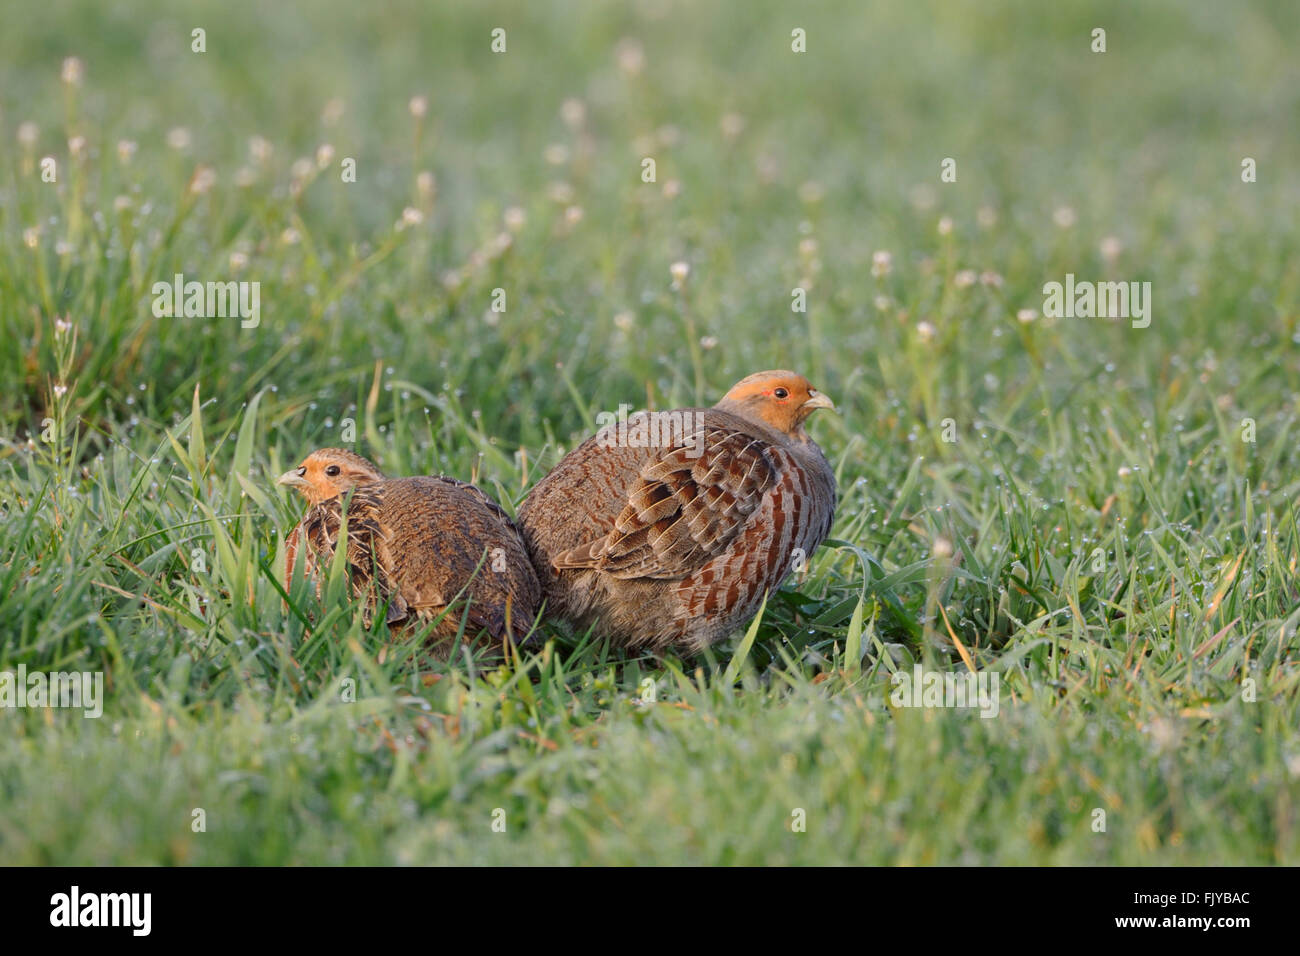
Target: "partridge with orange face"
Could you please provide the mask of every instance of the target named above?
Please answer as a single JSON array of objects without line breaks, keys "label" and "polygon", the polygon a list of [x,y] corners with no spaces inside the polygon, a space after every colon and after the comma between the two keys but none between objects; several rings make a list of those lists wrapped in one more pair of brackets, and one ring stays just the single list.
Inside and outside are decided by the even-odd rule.
[{"label": "partridge with orange face", "polygon": [[527,637],[541,601],[538,582],[515,525],[498,505],[475,486],[447,477],[386,478],[370,461],[345,450],[328,448],[312,452],[299,467],[283,474],[277,483],[297,489],[308,501],[309,509],[286,543],[286,582],[291,580],[298,553],[303,553],[305,576],[319,583],[322,571],[329,567],[339,539],[346,499],[347,570],[354,595],[367,598],[386,609],[386,622],[394,628],[419,630],[447,610],[430,635],[432,645],[445,644],[457,633],[465,610],[467,638],[485,631],[496,646],[509,634],[517,643]]},{"label": "partridge with orange face", "polygon": [[549,611],[626,644],[694,653],[737,630],[756,613],[766,593],[777,589],[800,555],[809,556],[829,535],[836,503],[835,477],[824,455],[803,429],[811,412],[834,405],[802,377],[790,371],[766,371],[742,379],[712,408],[641,414],[607,426],[568,455],[530,492],[519,511],[519,522],[539,575]]}]

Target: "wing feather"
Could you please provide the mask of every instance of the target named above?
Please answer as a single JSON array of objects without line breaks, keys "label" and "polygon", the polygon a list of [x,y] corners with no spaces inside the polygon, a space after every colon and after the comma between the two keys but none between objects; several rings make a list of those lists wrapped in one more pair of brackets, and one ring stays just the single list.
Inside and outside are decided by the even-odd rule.
[{"label": "wing feather", "polygon": [[728,548],[776,480],[776,466],[767,441],[735,428],[714,425],[667,448],[641,470],[611,531],[602,538],[583,543],[554,557],[555,568],[593,568],[620,578],[682,579]]}]

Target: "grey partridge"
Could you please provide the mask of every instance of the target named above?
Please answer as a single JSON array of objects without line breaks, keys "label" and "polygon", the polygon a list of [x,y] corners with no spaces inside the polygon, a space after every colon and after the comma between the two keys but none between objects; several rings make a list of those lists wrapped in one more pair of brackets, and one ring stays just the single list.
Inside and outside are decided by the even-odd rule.
[{"label": "grey partridge", "polygon": [[803,428],[813,410],[834,406],[803,377],[789,371],[764,371],[741,380],[713,407],[638,414],[606,426],[570,453],[530,492],[519,510],[519,523],[539,576],[548,611],[623,644],[694,653],[736,631],[756,613],[766,593],[776,590],[801,555],[810,556],[829,534],[836,504],[835,476],[824,455]]},{"label": "grey partridge", "polygon": [[428,637],[435,648],[456,635],[465,611],[467,638],[486,632],[497,647],[508,633],[516,643],[526,638],[539,608],[540,586],[515,525],[499,505],[475,486],[449,477],[386,478],[369,460],[343,449],[327,448],[312,452],[299,467],[283,474],[277,483],[295,488],[308,500],[309,508],[286,542],[286,581],[291,581],[297,554],[303,552],[305,576],[319,584],[335,553],[346,500],[347,566],[353,595],[368,598],[367,619],[376,604],[386,607],[386,622],[396,630],[418,630],[450,608]]}]

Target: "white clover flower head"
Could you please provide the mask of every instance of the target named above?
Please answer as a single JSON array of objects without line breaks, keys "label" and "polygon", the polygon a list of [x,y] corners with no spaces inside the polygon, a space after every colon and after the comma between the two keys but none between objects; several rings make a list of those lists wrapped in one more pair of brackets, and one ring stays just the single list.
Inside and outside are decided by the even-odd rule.
[{"label": "white clover flower head", "polygon": [[195,171],[190,184],[190,191],[196,195],[203,195],[209,192],[216,182],[217,176],[214,168],[207,166],[200,166]]},{"label": "white clover flower head", "polygon": [[977,223],[981,228],[990,229],[997,224],[997,213],[991,206],[981,206],[978,210],[976,216]]},{"label": "white clover flower head", "polygon": [[974,270],[959,270],[954,277],[954,283],[957,288],[967,288],[974,285],[977,280],[977,275]]},{"label": "white clover flower head", "polygon": [[717,347],[719,341],[717,337],[710,335],[702,336],[699,343],[704,350],[711,350]]},{"label": "white clover flower head", "polygon": [[947,236],[952,234],[954,226],[953,220],[948,216],[943,216],[938,220],[937,229],[940,236]]},{"label": "white clover flower head", "polygon": [[727,112],[721,117],[720,124],[720,129],[724,138],[730,140],[734,140],[740,136],[744,129],[745,125],[745,118],[736,112]]},{"label": "white clover flower head", "polygon": [[435,176],[431,171],[422,171],[417,175],[416,182],[417,192],[421,198],[428,200],[433,198],[436,192],[436,180]]},{"label": "white clover flower head", "polygon": [[937,332],[936,328],[930,321],[923,321],[917,324],[916,329],[918,335],[922,341],[928,342],[934,339]]},{"label": "white clover flower head", "polygon": [[32,249],[36,249],[39,243],[40,233],[39,226],[24,228],[23,235],[23,240],[25,245]]},{"label": "white clover flower head", "polygon": [[317,168],[322,170],[329,166],[332,161],[335,153],[334,147],[328,143],[324,143],[317,147],[315,156]]},{"label": "white clover flower head", "polygon": [[936,537],[932,544],[932,553],[937,558],[944,559],[951,558],[953,554],[953,543],[944,537]]},{"label": "white clover flower head", "polygon": [[1077,216],[1075,210],[1069,206],[1061,206],[1056,209],[1053,214],[1053,220],[1056,225],[1064,230],[1073,227],[1077,221]]},{"label": "white clover flower head", "polygon": [[239,272],[246,268],[249,260],[247,254],[241,251],[232,251],[229,257],[229,266],[232,272]]},{"label": "white clover flower head", "polygon": [[543,150],[543,157],[546,162],[553,166],[559,166],[563,165],[568,161],[569,153],[567,147],[562,144],[550,144]]},{"label": "white clover flower head", "polygon": [[424,222],[424,214],[417,208],[409,206],[403,209],[401,220],[407,226],[415,226]]},{"label": "white clover flower head", "polygon": [[578,205],[572,205],[565,209],[564,217],[566,225],[571,227],[577,225],[584,217],[584,210],[582,206]]},{"label": "white clover flower head", "polygon": [[980,273],[979,280],[982,285],[994,288],[1001,288],[1004,283],[1003,277],[999,274],[990,270],[986,270]]},{"label": "white clover flower head", "polygon": [[135,141],[124,139],[118,141],[116,149],[119,160],[122,164],[129,164],[134,157],[138,149],[138,145]]},{"label": "white clover flower head", "polygon": [[172,128],[166,135],[166,142],[169,147],[177,151],[184,151],[189,149],[192,143],[192,137],[189,129],[185,127],[181,126]]},{"label": "white clover flower head", "polygon": [[815,237],[806,237],[800,240],[798,248],[800,256],[806,259],[816,256],[819,250],[819,244]]},{"label": "white clover flower head", "polygon": [[263,165],[269,160],[273,152],[273,145],[261,135],[255,135],[249,138],[248,144],[250,160],[257,165]]},{"label": "white clover flower head", "polygon": [[315,170],[315,166],[311,160],[304,158],[299,158],[291,165],[290,174],[293,179],[300,182],[310,177]]},{"label": "white clover flower head", "polygon": [[888,296],[882,295],[877,295],[873,301],[875,308],[880,311],[885,311],[890,308],[892,301]]},{"label": "white clover flower head", "polygon": [[629,37],[619,41],[615,48],[615,57],[619,69],[629,76],[637,76],[643,71],[645,64],[644,50],[639,40]]},{"label": "white clover flower head", "polygon": [[1133,470],[1128,466],[1121,466],[1117,473],[1120,478],[1127,478],[1131,476]]},{"label": "white clover flower head", "polygon": [[1103,238],[1099,244],[1099,250],[1102,257],[1109,262],[1115,261],[1120,255],[1123,250],[1123,243],[1118,237],[1110,235]]},{"label": "white clover flower head", "polygon": [[681,181],[675,178],[669,178],[663,185],[662,190],[662,194],[665,198],[670,199],[676,198],[681,192]]},{"label": "white clover flower head", "polygon": [[506,228],[513,233],[519,233],[524,227],[527,220],[527,216],[525,211],[522,207],[516,206],[511,206],[506,209],[503,217]]},{"label": "white clover flower head", "polygon": [[586,116],[586,106],[582,100],[574,97],[564,99],[561,105],[560,113],[562,120],[566,126],[575,131],[583,126]]},{"label": "white clover flower head", "polygon": [[892,270],[892,253],[886,250],[879,250],[872,253],[872,264],[871,271],[872,275],[879,278],[890,274]]},{"label": "white clover flower head", "polygon": [[1019,322],[1023,324],[1027,324],[1035,321],[1038,317],[1038,310],[1031,308],[1022,308],[1016,313],[1016,317]]},{"label": "white clover flower head", "polygon": [[81,84],[84,76],[84,66],[82,61],[73,55],[63,59],[61,73],[62,81],[71,86],[77,86]]},{"label": "white clover flower head", "polygon": [[691,271],[689,263],[682,261],[676,261],[670,265],[669,269],[673,288],[678,289],[682,288]]},{"label": "white clover flower head", "polygon": [[53,386],[53,393],[56,398],[65,395],[67,391],[67,385],[60,383]]},{"label": "white clover flower head", "polygon": [[428,101],[426,97],[421,95],[411,96],[408,104],[408,108],[411,115],[416,118],[422,118],[427,114],[428,108]]},{"label": "white clover flower head", "polygon": [[613,323],[620,331],[627,332],[633,328],[635,321],[635,315],[630,311],[624,310],[615,314],[613,318]]},{"label": "white clover flower head", "polygon": [[65,334],[72,329],[72,323],[65,318],[56,317],[54,322],[56,334]]},{"label": "white clover flower head", "polygon": [[39,136],[39,129],[35,123],[29,120],[21,123],[17,129],[17,137],[19,144],[25,148],[29,148],[34,146]]},{"label": "white clover flower head", "polygon": [[280,241],[286,245],[295,245],[299,243],[301,239],[301,234],[296,228],[288,227],[281,232]]}]

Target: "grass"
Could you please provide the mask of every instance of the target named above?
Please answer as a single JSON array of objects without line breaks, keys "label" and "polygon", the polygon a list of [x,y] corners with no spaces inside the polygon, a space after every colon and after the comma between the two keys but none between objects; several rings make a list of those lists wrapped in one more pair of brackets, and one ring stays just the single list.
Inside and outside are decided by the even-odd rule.
[{"label": "grass", "polygon": [[[50,709],[0,710],[0,860],[18,864],[635,863],[1288,864],[1300,863],[1296,342],[1300,340],[1297,13],[1287,4],[815,4],[794,14],[773,3],[504,6],[195,5],[193,10],[52,0],[0,34],[0,505],[0,669],[103,671],[104,717]],[[273,477],[354,422],[357,448],[393,474],[446,473],[480,482],[511,511],[560,453],[591,432],[599,409],[710,403],[745,373],[772,366],[801,369],[838,404],[811,427],[835,468],[842,493],[832,540],[768,604],[753,628],[696,660],[634,655],[547,624],[536,645],[505,662],[430,665],[366,627],[336,581],[319,603],[302,581],[281,582],[282,538],[300,512]],[[1153,323],[1042,317],[1043,284],[1065,277],[1152,282]],[[968,663],[1001,678],[999,715],[890,706],[895,669],[965,670]],[[150,288],[180,272],[200,280],[261,282],[261,320],[155,318]],[[59,78],[65,56],[84,64],[79,83]],[[1090,30],[1107,27],[1108,53],[1090,53]],[[789,51],[793,27],[807,29],[808,53]],[[488,50],[495,26],[507,28],[507,53]],[[957,182],[939,182],[942,158],[957,159]],[[42,157],[56,158],[57,183],[41,181]],[[190,52],[193,27],[206,28],[206,53]],[[790,311],[794,287],[807,290],[808,312]],[[1245,156],[1257,160],[1258,182],[1240,181]],[[691,273],[674,289],[669,266],[682,260]]]}]

